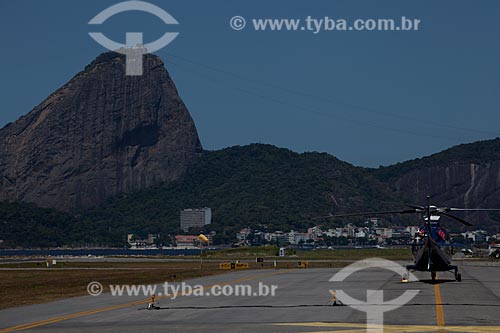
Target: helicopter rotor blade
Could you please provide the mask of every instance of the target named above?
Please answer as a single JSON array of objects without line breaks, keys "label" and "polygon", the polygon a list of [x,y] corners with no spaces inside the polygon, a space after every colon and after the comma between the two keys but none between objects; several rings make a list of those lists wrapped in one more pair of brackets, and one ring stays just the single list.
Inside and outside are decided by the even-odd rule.
[{"label": "helicopter rotor blade", "polygon": [[408,207],[413,208],[419,210],[423,210],[421,211],[425,210],[425,207],[417,205],[409,204],[404,204]]},{"label": "helicopter rotor blade", "polygon": [[402,205],[411,208],[421,210],[425,210],[425,207],[423,206],[411,204],[403,204],[400,202],[387,201],[383,201],[380,203],[396,205],[400,206]]},{"label": "helicopter rotor blade", "polygon": [[447,211],[500,211],[500,209],[481,208],[476,209],[462,208],[448,208],[448,207],[444,209]]},{"label": "helicopter rotor blade", "polygon": [[448,217],[454,220],[467,226],[472,226],[474,225],[462,219],[450,214],[443,212],[441,212],[440,215],[443,215]]}]

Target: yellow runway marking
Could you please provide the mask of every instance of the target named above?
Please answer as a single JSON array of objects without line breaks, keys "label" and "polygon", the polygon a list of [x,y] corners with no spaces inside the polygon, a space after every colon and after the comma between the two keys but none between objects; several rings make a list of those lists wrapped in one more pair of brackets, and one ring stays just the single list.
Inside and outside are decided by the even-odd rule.
[{"label": "yellow runway marking", "polygon": [[439,284],[434,284],[435,301],[436,305],[436,317],[437,325],[440,326],[445,326],[444,314],[443,305]]},{"label": "yellow runway marking", "polygon": [[[74,313],[55,317],[30,323],[10,327],[2,329],[0,329],[0,333],[4,333],[23,330],[50,324],[74,318],[86,316],[93,314],[105,312],[113,310],[120,309],[136,305],[145,304],[150,302],[150,298],[111,306],[93,309]],[[222,283],[205,286],[202,288],[209,289],[218,285],[222,286],[247,281],[262,277],[266,277],[289,272],[294,270],[288,270],[286,271],[281,271],[268,274],[259,274],[234,280]],[[164,295],[155,299],[170,298],[174,295]],[[176,297],[187,295],[181,292],[180,295],[175,294]]]},{"label": "yellow runway marking", "polygon": [[363,333],[373,331],[382,331],[385,333],[419,333],[423,332],[456,333],[462,333],[466,332],[471,333],[500,333],[500,326],[445,326],[444,314],[442,298],[440,288],[438,284],[434,284],[434,288],[436,308],[436,326],[428,325],[369,325],[361,323],[337,323],[317,322],[295,323],[283,323],[273,324],[277,326],[314,327],[321,328],[325,328],[328,330],[314,331],[309,331],[306,333]]},{"label": "yellow runway marking", "polygon": [[384,333],[400,333],[436,332],[459,333],[467,332],[472,333],[500,333],[500,326],[448,326],[444,327],[440,326],[422,325],[371,325],[351,323],[337,323],[315,322],[307,322],[305,323],[283,323],[273,324],[277,326],[314,327],[321,328],[330,328],[330,330],[313,331],[315,332],[308,331],[307,333],[331,333],[335,332],[342,333],[360,333],[369,332],[372,330],[383,330]]}]

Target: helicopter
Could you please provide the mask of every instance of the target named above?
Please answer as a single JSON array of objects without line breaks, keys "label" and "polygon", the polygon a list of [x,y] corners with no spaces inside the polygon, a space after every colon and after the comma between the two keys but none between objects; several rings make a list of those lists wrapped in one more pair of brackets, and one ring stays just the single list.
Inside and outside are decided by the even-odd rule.
[{"label": "helicopter", "polygon": [[[448,233],[439,223],[440,217],[445,216],[468,227],[474,225],[450,213],[457,211],[500,211],[500,209],[479,208],[479,209],[462,208],[440,207],[430,204],[430,196],[427,196],[427,202],[425,206],[406,204],[408,209],[388,211],[365,212],[361,213],[343,214],[332,214],[320,218],[337,218],[363,216],[406,214],[419,214],[423,215],[423,223],[414,239],[412,246],[412,251],[414,258],[414,264],[406,266],[407,271],[415,271],[430,272],[432,283],[436,281],[437,272],[453,272],[456,281],[461,282],[462,278],[457,265],[452,265],[451,254],[445,250],[449,237]],[[403,277],[403,281],[407,281],[408,274]]]}]

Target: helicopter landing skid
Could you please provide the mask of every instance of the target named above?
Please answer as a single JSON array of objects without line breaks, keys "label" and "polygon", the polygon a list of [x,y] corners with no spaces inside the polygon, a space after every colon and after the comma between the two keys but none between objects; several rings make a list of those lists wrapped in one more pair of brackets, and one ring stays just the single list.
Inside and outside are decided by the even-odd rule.
[{"label": "helicopter landing skid", "polygon": [[[447,270],[442,270],[444,271],[448,271],[454,273],[455,280],[458,282],[462,282],[462,276],[459,272],[458,266],[454,265],[449,265]],[[416,265],[408,265],[406,266],[407,272],[403,276],[403,280],[407,280],[408,275],[409,276],[408,272],[412,271],[422,271],[417,269]],[[436,279],[436,271],[431,270],[431,276],[433,281],[437,280]]]}]

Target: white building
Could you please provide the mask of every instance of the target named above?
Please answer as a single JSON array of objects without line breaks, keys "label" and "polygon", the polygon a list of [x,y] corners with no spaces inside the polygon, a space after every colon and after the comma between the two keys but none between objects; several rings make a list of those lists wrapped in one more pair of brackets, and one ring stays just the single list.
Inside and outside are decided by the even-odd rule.
[{"label": "white building", "polygon": [[186,232],[192,227],[196,227],[201,228],[207,225],[211,224],[211,219],[212,215],[211,208],[206,207],[199,209],[185,209],[180,212],[180,226],[182,230]]},{"label": "white building", "polygon": [[367,237],[367,233],[365,229],[363,228],[359,228],[354,235],[355,238],[363,238]]},{"label": "white building", "polygon": [[307,232],[308,236],[310,239],[317,240],[317,238],[322,236],[323,232],[319,226],[315,226],[315,227],[308,228]]},{"label": "white building", "polygon": [[293,230],[288,233],[288,242],[293,245],[297,245],[302,242],[306,242],[309,238],[309,235],[305,233],[300,233]]},{"label": "white building", "polygon": [[153,248],[157,248],[155,244],[155,243],[159,236],[158,234],[148,234],[147,238],[145,239],[141,239],[136,235],[132,234],[128,234],[127,237],[127,241],[128,243],[131,247],[131,249],[138,249]]},{"label": "white building", "polygon": [[328,229],[325,233],[324,231],[324,235],[328,237],[338,237],[338,233],[336,229]]},{"label": "white building", "polygon": [[251,232],[252,231],[248,228],[242,228],[236,235],[236,239],[237,237],[238,241],[245,241],[250,234]]},{"label": "white building", "polygon": [[412,238],[413,236],[414,238],[415,234],[419,233],[419,227],[417,226],[408,226],[405,228],[405,232],[409,234]]}]

